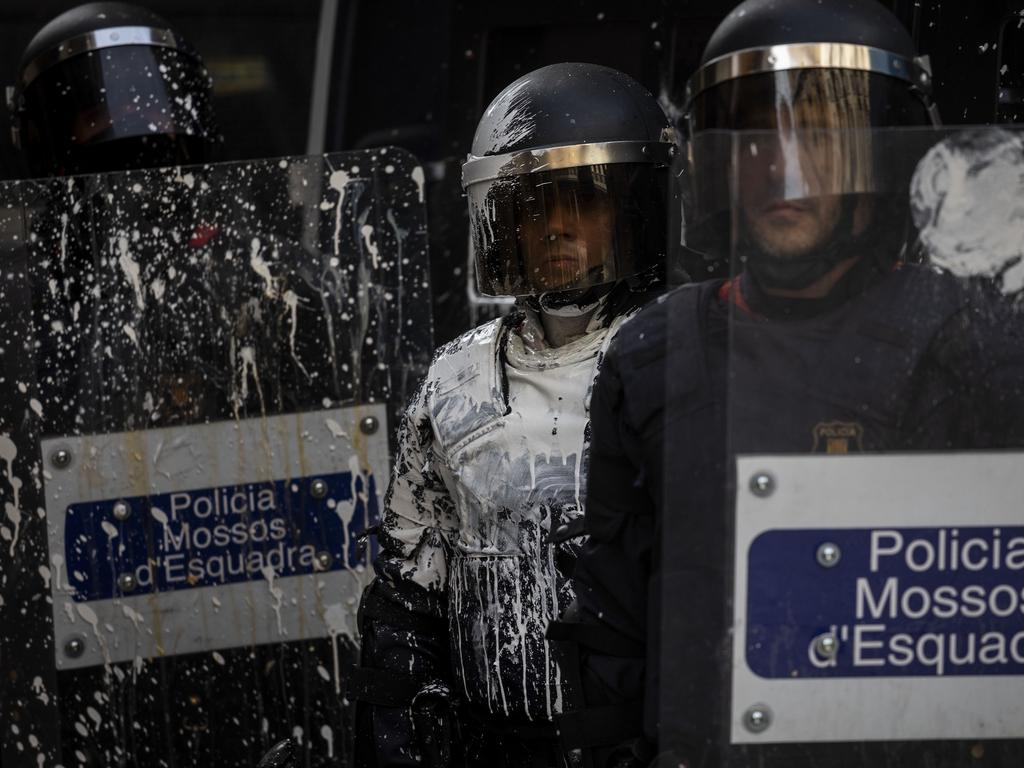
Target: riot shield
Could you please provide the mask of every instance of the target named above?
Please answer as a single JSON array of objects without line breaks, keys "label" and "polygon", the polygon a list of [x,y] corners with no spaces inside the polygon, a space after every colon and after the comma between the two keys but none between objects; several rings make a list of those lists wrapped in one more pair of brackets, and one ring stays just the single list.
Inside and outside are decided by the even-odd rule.
[{"label": "riot shield", "polygon": [[663,750],[683,764],[734,766],[1010,766],[1024,761],[1024,517],[1024,324],[1015,303],[1024,252],[1024,134],[995,128],[780,131],[697,134],[688,148],[688,244],[732,265],[728,278],[688,287],[669,323],[668,356],[678,356],[666,388],[664,521],[661,548],[660,724]]},{"label": "riot shield", "polygon": [[370,578],[364,532],[377,518],[388,477],[391,424],[428,364],[432,343],[422,172],[407,152],[389,148],[322,156],[0,184],[0,392],[0,668],[0,761],[5,766],[252,766],[278,738],[295,737],[302,765],[335,765],[347,761],[352,721],[343,686],[357,646],[355,612],[362,587]]}]

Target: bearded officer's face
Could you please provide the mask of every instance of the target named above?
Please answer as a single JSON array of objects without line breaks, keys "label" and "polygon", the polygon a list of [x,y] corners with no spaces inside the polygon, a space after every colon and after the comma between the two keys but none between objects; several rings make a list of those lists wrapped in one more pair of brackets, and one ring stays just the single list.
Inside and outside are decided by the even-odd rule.
[{"label": "bearded officer's face", "polygon": [[863,73],[831,72],[791,73],[777,80],[773,98],[748,108],[743,115],[743,125],[754,130],[740,141],[738,161],[741,222],[747,233],[766,254],[780,259],[811,256],[831,240],[842,215],[844,196],[857,195],[857,225],[865,226],[868,204],[864,206],[862,194],[871,191],[872,159],[869,111],[866,99],[867,84]]},{"label": "bearded officer's face", "polygon": [[807,256],[824,246],[832,237],[841,216],[842,195],[832,193],[834,176],[830,167],[835,149],[829,146],[828,136],[818,140],[785,145],[783,141],[761,141],[756,144],[756,154],[743,161],[740,189],[740,204],[742,224],[761,250],[775,258],[799,258]]}]

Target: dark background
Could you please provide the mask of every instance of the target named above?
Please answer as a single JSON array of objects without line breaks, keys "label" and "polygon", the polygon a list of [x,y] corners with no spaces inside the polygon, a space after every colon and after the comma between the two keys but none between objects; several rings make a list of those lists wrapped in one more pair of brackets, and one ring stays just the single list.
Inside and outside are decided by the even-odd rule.
[{"label": "dark background", "polygon": [[[458,169],[482,109],[510,81],[535,67],[574,59],[609,65],[633,75],[665,100],[672,100],[693,69],[708,34],[735,3],[706,0],[521,0],[505,3],[440,0],[248,0],[244,3],[191,0],[152,0],[146,3],[189,37],[206,58],[215,82],[216,107],[227,143],[227,159],[260,158],[393,144],[404,146],[419,156],[427,171],[436,340],[441,343],[502,308],[500,304],[476,297],[468,277],[466,222]],[[932,59],[943,120],[950,124],[1024,120],[1024,0],[890,0],[889,4]],[[0,78],[11,83],[22,50],[40,25],[76,3],[66,0],[5,0],[0,11]],[[20,178],[26,173],[5,132],[0,130],[0,178]]]}]

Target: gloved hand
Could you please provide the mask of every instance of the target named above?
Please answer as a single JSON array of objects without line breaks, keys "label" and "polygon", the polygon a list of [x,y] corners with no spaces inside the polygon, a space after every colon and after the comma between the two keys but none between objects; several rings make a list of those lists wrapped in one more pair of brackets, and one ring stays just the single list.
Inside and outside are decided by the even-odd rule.
[{"label": "gloved hand", "polygon": [[422,755],[425,765],[443,767],[452,765],[453,749],[457,742],[457,719],[453,710],[453,703],[450,690],[447,685],[439,682],[424,687],[414,698],[411,705],[416,740]]}]

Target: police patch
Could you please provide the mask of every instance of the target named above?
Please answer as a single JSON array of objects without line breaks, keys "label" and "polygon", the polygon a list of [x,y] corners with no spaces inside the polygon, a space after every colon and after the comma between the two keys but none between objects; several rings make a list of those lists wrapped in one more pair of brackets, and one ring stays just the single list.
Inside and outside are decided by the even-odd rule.
[{"label": "police patch", "polygon": [[863,451],[863,425],[854,422],[829,421],[831,422],[820,422],[813,427],[813,443],[811,451],[832,454],[843,454]]}]

